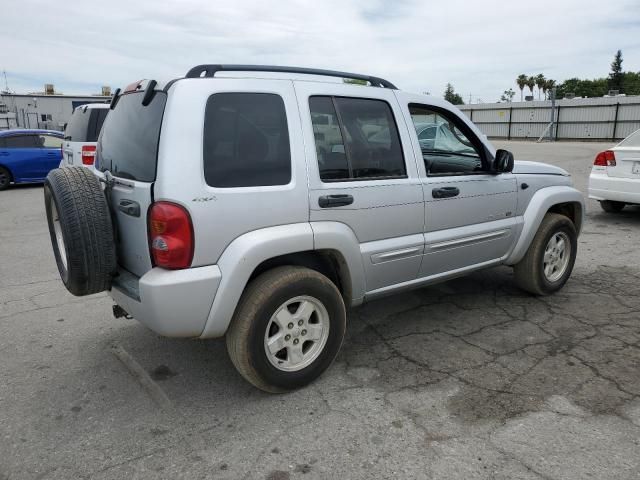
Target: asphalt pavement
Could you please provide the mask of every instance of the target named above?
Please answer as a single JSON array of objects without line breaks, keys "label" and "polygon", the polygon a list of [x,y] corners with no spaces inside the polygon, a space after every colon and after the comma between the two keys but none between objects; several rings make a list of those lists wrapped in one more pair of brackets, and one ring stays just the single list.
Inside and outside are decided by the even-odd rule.
[{"label": "asphalt pavement", "polygon": [[[22,186],[0,192],[0,479],[326,479],[640,479],[640,208],[630,208],[619,214],[606,214],[591,200],[572,279],[559,294],[535,298],[513,287],[511,269],[502,267],[371,303],[349,312],[347,338],[334,365],[313,385],[288,395],[267,395],[250,386],[236,372],[228,358],[223,340],[181,340],[161,338],[134,320],[112,318],[110,298],[102,294],[77,299],[66,292],[56,271],[44,214],[42,186]],[[549,162],[567,169],[584,194],[593,157],[607,144],[496,142],[522,159]]]}]

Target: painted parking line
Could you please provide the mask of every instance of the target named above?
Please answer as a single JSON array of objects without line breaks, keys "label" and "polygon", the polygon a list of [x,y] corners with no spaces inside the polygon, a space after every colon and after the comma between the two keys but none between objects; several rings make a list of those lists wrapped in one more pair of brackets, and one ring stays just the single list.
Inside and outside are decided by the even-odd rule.
[{"label": "painted parking line", "polygon": [[164,391],[149,375],[139,363],[120,345],[114,343],[111,347],[112,353],[118,358],[129,371],[134,378],[142,387],[159,407],[164,410],[172,410],[173,404]]}]

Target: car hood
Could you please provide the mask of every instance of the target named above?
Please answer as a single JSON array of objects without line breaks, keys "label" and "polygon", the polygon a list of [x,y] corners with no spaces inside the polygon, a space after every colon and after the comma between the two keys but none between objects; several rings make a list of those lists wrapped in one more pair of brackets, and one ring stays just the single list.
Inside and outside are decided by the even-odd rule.
[{"label": "car hood", "polygon": [[559,167],[544,163],[529,161],[515,161],[513,171],[514,174],[533,174],[556,175],[569,176],[569,173],[563,169]]}]

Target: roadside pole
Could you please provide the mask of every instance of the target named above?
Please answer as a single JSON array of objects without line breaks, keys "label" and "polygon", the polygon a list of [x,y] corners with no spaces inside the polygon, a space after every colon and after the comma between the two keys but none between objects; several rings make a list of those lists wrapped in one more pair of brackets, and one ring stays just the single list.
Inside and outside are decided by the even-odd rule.
[{"label": "roadside pole", "polygon": [[557,128],[556,119],[556,107],[555,103],[556,97],[556,87],[553,87],[551,91],[551,112],[550,123],[551,127],[548,131],[548,137],[550,142],[554,142],[556,137],[555,132]]}]

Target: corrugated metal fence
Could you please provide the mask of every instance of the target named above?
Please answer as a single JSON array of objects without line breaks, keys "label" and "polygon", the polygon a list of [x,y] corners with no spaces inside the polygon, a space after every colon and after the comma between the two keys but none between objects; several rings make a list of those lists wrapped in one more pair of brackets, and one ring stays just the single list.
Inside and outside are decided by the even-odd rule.
[{"label": "corrugated metal fence", "polygon": [[[624,138],[634,131],[640,128],[640,95],[631,97],[620,97],[561,100],[556,101],[556,127],[552,131],[552,138],[559,140],[604,140],[609,141]],[[546,101],[460,105],[461,110],[490,138],[520,139],[538,139],[551,121],[551,101]]]}]

